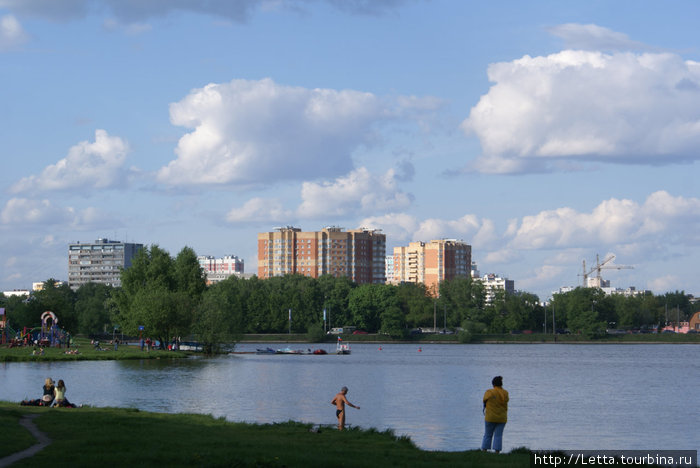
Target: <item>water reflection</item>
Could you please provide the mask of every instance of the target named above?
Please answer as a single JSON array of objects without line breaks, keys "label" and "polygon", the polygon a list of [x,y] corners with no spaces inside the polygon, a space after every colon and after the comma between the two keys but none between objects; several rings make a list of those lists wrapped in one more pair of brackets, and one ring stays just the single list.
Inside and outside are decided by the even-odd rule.
[{"label": "water reflection", "polygon": [[[408,435],[422,448],[437,450],[464,450],[478,447],[483,430],[481,398],[494,375],[501,374],[511,399],[503,449],[526,446],[537,449],[700,449],[700,407],[693,403],[700,380],[700,347],[691,345],[423,345],[420,353],[417,345],[386,345],[354,344],[352,355],[231,355],[208,359],[42,363],[0,363],[0,399],[15,401],[38,396],[45,377],[66,380],[70,401],[98,406],[133,407],[151,411],[205,413],[235,421],[272,422],[295,420],[333,425],[336,419],[330,401],[343,384],[349,387],[348,399],[363,408],[358,411],[348,409],[348,423]],[[245,344],[237,349],[251,352],[261,345]]]}]

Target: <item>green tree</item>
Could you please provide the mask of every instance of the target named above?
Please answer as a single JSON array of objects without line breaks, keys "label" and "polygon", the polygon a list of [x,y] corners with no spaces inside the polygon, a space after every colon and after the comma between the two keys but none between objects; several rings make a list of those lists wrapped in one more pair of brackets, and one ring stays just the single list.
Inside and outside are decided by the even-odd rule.
[{"label": "green tree", "polygon": [[440,283],[440,298],[438,307],[446,311],[448,327],[453,327],[461,324],[465,322],[473,323],[490,324],[493,311],[487,311],[485,299],[486,297],[485,290],[482,283],[478,281],[474,281],[470,278],[456,278],[451,280],[446,280]]},{"label": "green tree", "polygon": [[78,323],[77,332],[85,334],[103,333],[107,331],[108,327],[112,325],[110,315],[110,300],[113,288],[107,285],[98,283],[87,283],[80,286],[76,292],[75,313]]},{"label": "green tree", "polygon": [[406,283],[402,283],[396,286],[396,295],[406,322],[408,327],[413,328],[432,326],[434,308],[434,299],[430,297],[424,284]]},{"label": "green tree", "polygon": [[396,308],[400,311],[399,303],[396,294],[396,288],[390,285],[368,284],[363,284],[352,290],[349,299],[349,309],[352,315],[352,322],[354,326],[364,329],[370,332],[378,332],[382,327],[382,322],[381,318],[384,311],[390,311],[391,317],[397,313],[391,308]]},{"label": "green tree", "polygon": [[406,326],[405,315],[398,305],[390,305],[380,313],[381,326],[379,331],[394,338],[403,338],[407,336],[408,330]]},{"label": "green tree", "polygon": [[213,354],[219,351],[224,343],[234,345],[240,331],[240,304],[236,280],[226,280],[211,287],[205,292],[196,310],[194,331],[198,340],[203,345],[205,354]]},{"label": "green tree", "polygon": [[567,324],[570,330],[575,333],[580,333],[589,338],[594,338],[604,335],[607,325],[605,321],[601,319],[597,309],[596,308],[599,303],[605,304],[604,299],[605,295],[602,290],[595,288],[578,288],[569,293],[569,301],[566,312],[567,320]]},{"label": "green tree", "polygon": [[206,282],[204,273],[200,265],[196,254],[192,248],[188,247],[184,247],[175,258],[173,266],[174,269],[173,274],[175,282],[175,290],[186,293],[189,297],[196,301],[200,298],[206,289]]},{"label": "green tree", "polygon": [[30,308],[36,321],[34,326],[39,326],[41,314],[46,311],[52,311],[57,317],[59,327],[68,331],[76,331],[78,323],[74,308],[75,298],[75,294],[68,284],[64,283],[59,286],[57,281],[53,279],[45,281],[41,290],[35,292],[31,295]]},{"label": "green tree", "polygon": [[191,331],[194,311],[200,301],[204,283],[194,251],[185,247],[174,261],[168,252],[155,245],[140,250],[132,260],[132,265],[121,273],[122,287],[112,295],[117,308],[117,313],[113,320],[121,325],[125,332],[133,335],[137,334],[140,326],[145,326],[145,335],[156,337],[163,345],[176,335],[188,335]]}]

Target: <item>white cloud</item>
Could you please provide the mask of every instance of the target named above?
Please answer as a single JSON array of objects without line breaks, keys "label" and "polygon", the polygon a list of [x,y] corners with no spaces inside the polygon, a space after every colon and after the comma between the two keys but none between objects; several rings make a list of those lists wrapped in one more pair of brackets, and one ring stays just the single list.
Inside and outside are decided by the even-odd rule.
[{"label": "white cloud", "polygon": [[300,218],[331,217],[359,213],[376,212],[384,212],[408,207],[412,201],[412,195],[404,193],[397,188],[397,181],[401,175],[392,169],[380,176],[373,175],[366,168],[361,167],[340,178],[331,183],[321,183],[305,182],[302,187],[301,195],[303,200],[297,211]]},{"label": "white cloud", "polygon": [[512,249],[506,248],[501,248],[496,250],[485,252],[485,255],[483,255],[483,263],[487,265],[500,264],[507,264],[515,262],[521,259],[521,254],[517,251]]},{"label": "white cloud", "polygon": [[331,182],[320,183],[306,182],[302,184],[301,193],[302,201],[296,210],[286,209],[279,199],[251,198],[242,207],[232,209],[227,215],[227,221],[234,223],[269,222],[291,224],[298,219],[333,218],[345,216],[352,216],[365,213],[376,213],[408,207],[411,203],[412,196],[397,189],[397,181],[402,180],[402,174],[408,169],[404,166],[398,174],[393,168],[382,175],[374,175],[363,167]]},{"label": "white cloud", "polygon": [[[65,207],[55,204],[48,199],[10,198],[0,213],[0,225],[7,229],[19,226],[37,226],[41,228],[48,226],[60,226],[67,227],[71,230],[81,230],[91,228],[103,228],[107,226],[114,226],[120,224],[115,219],[104,214],[94,207],[79,209],[72,207]],[[44,235],[43,242],[50,243],[53,239],[52,234]]]},{"label": "white cloud", "polygon": [[647,284],[647,288],[653,291],[663,292],[664,291],[671,291],[678,290],[678,285],[682,283],[681,278],[676,275],[669,274],[665,275],[651,279]]},{"label": "white cloud", "polygon": [[373,125],[391,117],[377,97],[371,94],[352,90],[310,89],[277,85],[270,78],[257,81],[234,80],[229,83],[208,85],[203,88],[194,90],[182,100],[169,106],[172,124],[194,129],[180,139],[176,152],[178,157],[157,173],[159,181],[171,185],[212,184],[246,184],[287,179],[300,179],[305,180],[347,173],[352,168],[351,153],[361,145],[369,143],[374,136],[372,130]]},{"label": "white cloud", "polygon": [[257,222],[266,223],[270,222],[275,223],[283,223],[288,224],[290,220],[294,217],[293,211],[284,209],[280,201],[276,199],[265,199],[256,197],[249,200],[240,208],[233,208],[226,216],[227,221],[233,223],[246,223]]},{"label": "white cloud", "polygon": [[548,28],[550,33],[564,40],[567,49],[591,50],[600,50],[604,51],[617,50],[647,50],[651,48],[644,44],[630,39],[627,35],[593,24],[586,24],[568,23]]},{"label": "white cloud", "polygon": [[97,129],[95,133],[95,142],[83,141],[70,148],[67,156],[56,163],[47,167],[37,176],[33,175],[22,179],[11,188],[11,193],[34,192],[43,192],[47,191],[77,189],[83,190],[112,188],[121,186],[126,182],[127,174],[124,164],[129,149],[127,143],[120,138],[110,136],[106,131]]},{"label": "white cloud", "polygon": [[15,16],[10,14],[0,16],[0,51],[4,51],[13,49],[27,41],[28,36]]},{"label": "white cloud", "polygon": [[430,218],[422,221],[411,215],[400,213],[393,213],[382,216],[365,217],[360,224],[369,228],[382,229],[391,239],[403,242],[418,241],[426,241],[445,238],[460,239],[475,247],[484,248],[498,243],[498,239],[493,222],[488,219],[481,219],[474,215],[467,215],[455,220],[449,220]]},{"label": "white cloud", "polygon": [[411,237],[417,228],[419,223],[416,217],[403,213],[392,213],[380,216],[373,216],[362,219],[359,225],[370,229],[381,229],[386,234],[389,241],[396,241],[407,242],[413,239]]},{"label": "white cloud", "polygon": [[569,208],[561,208],[523,217],[509,244],[512,248],[523,249],[545,249],[550,248],[622,244],[649,240],[663,233],[667,241],[692,245],[697,239],[697,233],[700,229],[700,199],[694,198],[674,197],[663,190],[651,194],[643,204],[628,200],[609,199],[602,202],[589,213],[581,213]]},{"label": "white cloud", "polygon": [[530,171],[552,170],[564,160],[665,164],[694,160],[700,157],[696,149],[700,143],[700,63],[684,60],[678,55],[667,53],[609,53],[576,50],[567,50],[548,56],[533,57],[527,56],[511,62],[496,63],[489,66],[488,77],[494,84],[471,110],[469,116],[462,124],[462,129],[477,136],[484,152],[471,169],[491,173],[514,173]]},{"label": "white cloud", "polygon": [[71,223],[74,217],[74,210],[62,208],[54,205],[47,199],[41,200],[35,200],[24,198],[13,198],[8,201],[0,214],[0,220],[3,224],[8,226],[15,225],[51,225],[65,223]]}]

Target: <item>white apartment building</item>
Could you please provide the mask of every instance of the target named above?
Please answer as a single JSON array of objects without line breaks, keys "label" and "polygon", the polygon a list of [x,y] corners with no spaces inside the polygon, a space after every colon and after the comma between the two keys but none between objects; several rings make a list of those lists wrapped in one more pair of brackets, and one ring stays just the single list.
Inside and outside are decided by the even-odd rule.
[{"label": "white apartment building", "polygon": [[69,244],[68,259],[68,282],[71,288],[76,289],[87,282],[100,283],[116,287],[121,287],[121,271],[131,266],[131,261],[138,251],[143,248],[143,244],[129,243],[100,238],[93,243],[78,243]]},{"label": "white apartment building", "polygon": [[244,261],[236,256],[228,255],[221,258],[217,258],[213,256],[198,256],[199,265],[202,268],[205,275],[207,284],[213,284],[224,280],[233,275],[242,276],[244,271]]},{"label": "white apartment building", "polygon": [[491,304],[499,291],[505,291],[506,294],[511,294],[515,292],[514,281],[506,278],[503,278],[494,274],[487,274],[481,277],[475,277],[474,280],[481,282],[484,286],[486,297],[486,303]]}]

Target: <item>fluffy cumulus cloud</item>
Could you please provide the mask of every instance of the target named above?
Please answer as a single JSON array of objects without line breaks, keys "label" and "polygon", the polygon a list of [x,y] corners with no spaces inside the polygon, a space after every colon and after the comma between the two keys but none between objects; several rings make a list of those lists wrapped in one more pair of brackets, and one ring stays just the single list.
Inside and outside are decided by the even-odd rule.
[{"label": "fluffy cumulus cloud", "polygon": [[95,130],[95,142],[83,141],[70,148],[67,156],[56,163],[47,167],[38,175],[33,175],[22,179],[10,189],[14,193],[51,191],[56,190],[82,190],[113,188],[121,186],[126,182],[128,171],[123,167],[129,148],[127,143],[118,137],[110,136],[105,130]]},{"label": "fluffy cumulus cloud", "polygon": [[301,195],[303,200],[297,211],[300,218],[335,217],[351,214],[372,212],[376,213],[406,208],[411,204],[413,196],[403,192],[397,188],[397,181],[402,175],[391,169],[384,174],[378,176],[371,173],[366,168],[362,167],[345,176],[338,178],[333,183],[321,183],[305,182],[302,187]]},{"label": "fluffy cumulus cloud", "polygon": [[372,141],[374,124],[390,117],[389,112],[373,94],[350,90],[311,89],[278,85],[270,79],[256,81],[234,80],[229,83],[208,85],[203,88],[193,90],[186,98],[170,106],[171,123],[194,130],[181,138],[176,149],[177,158],[161,169],[157,175],[159,181],[169,185],[219,184],[240,185],[288,179],[311,180],[315,178],[346,174],[352,167],[351,153],[359,146]]},{"label": "fluffy cumulus cloud", "polygon": [[367,217],[361,221],[360,225],[370,228],[381,229],[386,232],[388,237],[396,241],[404,242],[419,241],[426,241],[444,238],[454,238],[463,240],[474,247],[487,248],[497,242],[494,224],[490,219],[481,219],[473,215],[467,215],[455,220],[448,220],[433,218],[421,220],[411,215],[400,213],[391,213],[381,216]]},{"label": "fluffy cumulus cloud", "polygon": [[0,16],[0,52],[11,50],[25,42],[28,38],[27,34],[20,23],[14,15],[9,14]]},{"label": "fluffy cumulus cloud", "polygon": [[649,241],[662,236],[668,241],[678,244],[692,245],[697,242],[700,229],[700,199],[694,198],[675,197],[664,191],[658,191],[650,195],[643,204],[628,200],[609,199],[602,202],[589,213],[581,213],[569,208],[543,211],[535,215],[523,217],[509,242],[510,248],[523,249],[540,249],[584,246],[611,245]]},{"label": "fluffy cumulus cloud", "polygon": [[392,169],[381,175],[376,175],[362,167],[332,181],[320,183],[306,182],[302,184],[300,205],[295,209],[287,209],[279,199],[275,198],[268,199],[256,197],[249,200],[241,207],[232,209],[227,215],[227,221],[234,223],[253,223],[272,222],[286,224],[292,224],[300,219],[335,218],[373,213],[379,213],[408,207],[412,203],[413,195],[402,192],[396,183],[404,178],[408,169],[404,163],[399,171]]},{"label": "fluffy cumulus cloud", "polygon": [[696,149],[700,143],[700,63],[683,59],[672,53],[603,52],[579,50],[566,50],[549,56],[532,57],[526,56],[512,62],[496,63],[489,66],[488,77],[494,84],[471,110],[469,116],[462,124],[463,130],[478,137],[484,152],[471,169],[491,173],[513,173],[554,169],[565,160],[599,161],[625,163],[664,164],[695,160],[700,156]]}]

